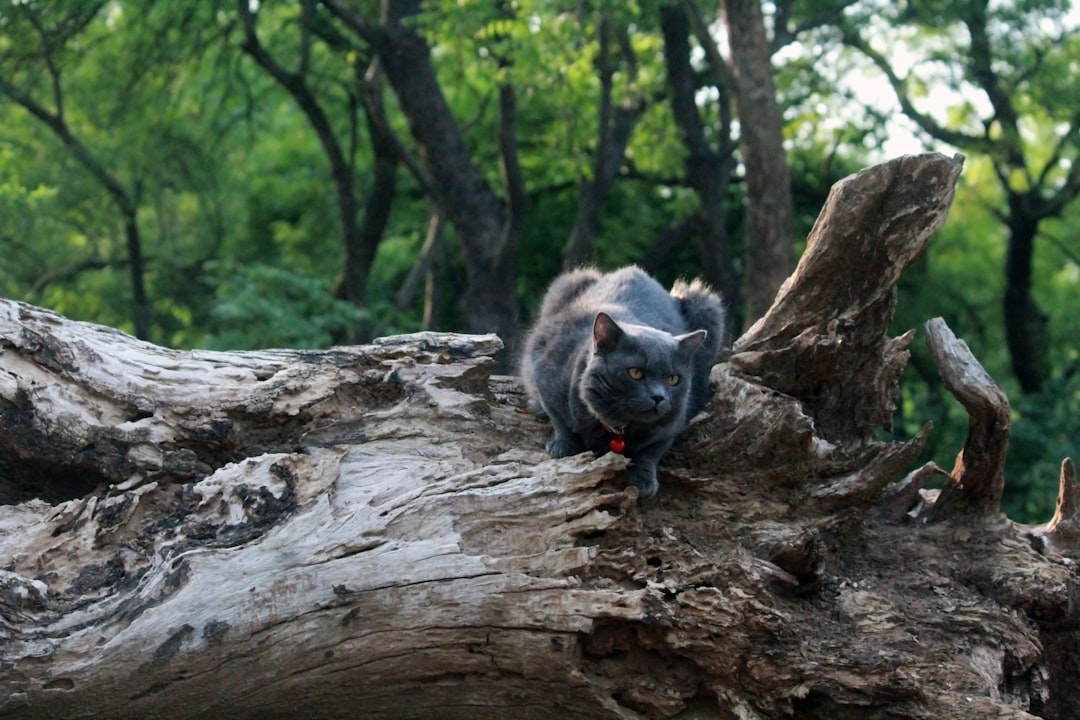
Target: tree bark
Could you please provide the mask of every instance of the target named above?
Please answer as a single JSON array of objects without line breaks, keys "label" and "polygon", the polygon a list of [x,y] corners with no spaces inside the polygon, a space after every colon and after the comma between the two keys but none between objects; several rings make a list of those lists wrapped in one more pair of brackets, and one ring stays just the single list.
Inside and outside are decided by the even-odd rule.
[{"label": "tree bark", "polygon": [[[0,571],[0,712],[6,717],[322,717],[559,718],[1066,718],[1071,713],[1080,623],[1075,468],[1064,463],[1058,513],[1037,529],[1012,524],[984,500],[1000,493],[996,483],[957,483],[954,492],[978,495],[973,511],[941,516],[924,482],[942,473],[932,466],[911,470],[928,431],[908,442],[877,441],[861,422],[888,417],[910,336],[884,338],[896,278],[944,221],[961,161],[926,155],[892,161],[847,179],[831,194],[800,265],[769,312],[712,372],[715,397],[662,466],[660,495],[643,504],[619,480],[626,461],[616,454],[550,459],[542,451],[546,428],[526,413],[517,379],[490,375],[499,338],[426,333],[326,351],[176,352],[23,304],[0,301],[0,555],[11,560]],[[974,361],[936,321],[930,338],[952,391],[965,396],[989,379],[966,364]],[[850,278],[853,259],[865,270]]]}]

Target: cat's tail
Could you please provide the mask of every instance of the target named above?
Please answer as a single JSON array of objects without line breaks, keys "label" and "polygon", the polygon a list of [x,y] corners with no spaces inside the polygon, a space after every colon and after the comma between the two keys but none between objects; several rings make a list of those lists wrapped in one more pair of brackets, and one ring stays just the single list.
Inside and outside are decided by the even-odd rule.
[{"label": "cat's tail", "polygon": [[691,281],[677,280],[671,290],[671,294],[679,303],[680,309],[690,331],[704,329],[709,332],[703,347],[708,348],[708,355],[711,360],[719,350],[726,331],[726,315],[721,297],[698,278]]},{"label": "cat's tail", "polygon": [[547,291],[543,300],[540,311],[540,317],[545,317],[558,312],[576,299],[586,290],[597,282],[601,276],[600,272],[593,268],[579,268],[579,269],[565,273],[556,278]]},{"label": "cat's tail", "polygon": [[693,376],[695,381],[691,389],[690,407],[688,417],[692,417],[705,407],[710,395],[707,378],[712,367],[724,342],[727,330],[726,323],[726,314],[721,297],[698,278],[688,282],[681,280],[675,281],[670,294],[678,301],[680,309],[690,331],[705,329],[708,334],[702,346],[695,355]]}]

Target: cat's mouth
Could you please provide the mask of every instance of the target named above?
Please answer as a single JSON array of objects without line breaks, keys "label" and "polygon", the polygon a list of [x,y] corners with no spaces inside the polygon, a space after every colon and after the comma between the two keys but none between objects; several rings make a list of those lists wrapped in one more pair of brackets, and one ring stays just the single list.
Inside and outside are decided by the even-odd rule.
[{"label": "cat's mouth", "polygon": [[639,400],[638,402],[628,402],[617,408],[605,407],[603,403],[588,403],[589,408],[597,419],[603,424],[609,427],[620,428],[630,424],[650,426],[660,423],[668,419],[672,408],[670,403],[656,403],[651,401],[643,402]]},{"label": "cat's mouth", "polygon": [[649,417],[658,418],[666,417],[670,412],[672,408],[672,403],[666,399],[658,402],[653,400],[650,407],[644,410],[642,414]]},{"label": "cat's mouth", "polygon": [[631,414],[632,421],[639,424],[655,424],[665,419],[668,414],[668,408],[661,406],[653,406],[651,408],[635,412]]}]

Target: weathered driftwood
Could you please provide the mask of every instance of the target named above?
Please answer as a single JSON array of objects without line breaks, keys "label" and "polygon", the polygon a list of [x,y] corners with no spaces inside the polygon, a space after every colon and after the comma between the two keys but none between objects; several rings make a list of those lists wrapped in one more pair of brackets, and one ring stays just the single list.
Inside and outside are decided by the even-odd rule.
[{"label": "weathered driftwood", "polygon": [[1003,395],[986,395],[986,375],[957,370],[956,340],[940,322],[930,325],[939,365],[957,396],[989,397],[985,412],[972,410],[972,436],[939,498],[921,489],[939,468],[912,469],[929,428],[911,442],[879,442],[874,432],[890,418],[910,335],[886,338],[897,278],[945,219],[962,160],[925,154],[894,160],[847,179],[833,191],[800,265],[771,310],[712,372],[717,395],[662,468],[660,496],[642,504],[620,482],[621,456],[550,459],[542,452],[546,429],[525,412],[515,379],[490,376],[498,338],[423,334],[323,352],[177,353],[18,303],[0,302],[0,558],[0,713],[6,717],[322,717],[845,718],[1067,718],[1079,688],[1070,669],[1078,648],[1076,471],[1065,463],[1058,514],[1046,527],[1019,527],[996,508],[1007,430],[986,420],[1009,417]]},{"label": "weathered driftwood", "polygon": [[944,385],[966,409],[970,419],[968,436],[963,450],[958,454],[950,479],[935,502],[929,516],[936,520],[952,519],[967,514],[989,515],[1000,513],[1000,502],[1004,487],[1004,466],[1011,426],[1010,406],[1004,393],[975,358],[965,343],[956,337],[940,317],[925,324],[929,344]]}]

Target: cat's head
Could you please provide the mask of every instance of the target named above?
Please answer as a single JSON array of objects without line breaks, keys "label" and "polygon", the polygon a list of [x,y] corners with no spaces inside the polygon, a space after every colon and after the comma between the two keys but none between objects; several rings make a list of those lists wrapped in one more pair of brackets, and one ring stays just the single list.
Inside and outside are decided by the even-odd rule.
[{"label": "cat's head", "polygon": [[592,352],[579,386],[581,397],[592,413],[611,428],[620,429],[631,423],[658,424],[667,422],[685,412],[687,394],[690,388],[693,355],[701,346],[707,334],[704,329],[682,335],[674,335],[649,327],[628,323],[619,324],[606,313],[600,312],[594,319]]}]

